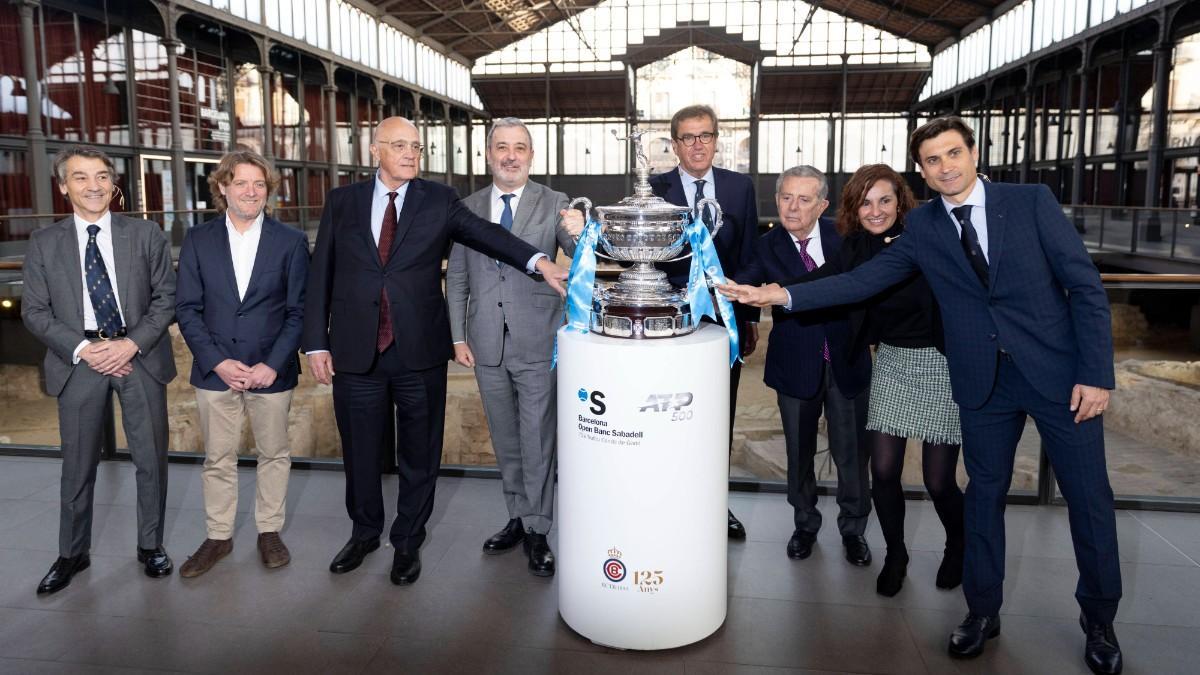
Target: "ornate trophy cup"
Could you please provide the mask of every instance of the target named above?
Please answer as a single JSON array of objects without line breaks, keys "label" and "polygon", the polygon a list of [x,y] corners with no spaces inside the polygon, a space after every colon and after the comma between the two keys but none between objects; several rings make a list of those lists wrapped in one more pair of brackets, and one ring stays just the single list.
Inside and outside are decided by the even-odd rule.
[{"label": "ornate trophy cup", "polygon": [[[687,290],[672,287],[665,273],[655,267],[655,262],[670,262],[691,257],[685,230],[695,216],[692,208],[672,204],[654,195],[648,181],[650,170],[649,161],[639,141],[646,132],[634,128],[626,139],[633,142],[637,159],[635,194],[614,205],[595,207],[601,231],[597,238],[597,255],[615,261],[632,262],[633,266],[622,272],[615,284],[596,283],[592,295],[592,315],[590,328],[594,333],[623,338],[658,338],[685,335],[697,329],[698,318],[692,316]],[[695,213],[711,207],[716,215],[710,235],[715,236],[722,225],[722,212],[716,200],[705,198],[698,203]],[[569,208],[582,204],[590,215],[592,202],[582,197],[571,201]]]}]

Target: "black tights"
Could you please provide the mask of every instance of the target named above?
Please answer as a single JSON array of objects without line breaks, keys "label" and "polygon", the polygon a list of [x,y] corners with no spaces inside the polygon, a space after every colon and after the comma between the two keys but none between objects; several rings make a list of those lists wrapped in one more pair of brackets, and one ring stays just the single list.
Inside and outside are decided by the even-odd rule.
[{"label": "black tights", "polygon": [[[903,551],[905,503],[901,479],[907,439],[868,429],[866,437],[871,456],[872,496],[877,516],[888,548],[893,551]],[[964,541],[964,498],[955,478],[960,446],[956,444],[941,444],[925,442],[923,446],[922,461],[924,483],[946,532],[947,548],[961,548]]]}]

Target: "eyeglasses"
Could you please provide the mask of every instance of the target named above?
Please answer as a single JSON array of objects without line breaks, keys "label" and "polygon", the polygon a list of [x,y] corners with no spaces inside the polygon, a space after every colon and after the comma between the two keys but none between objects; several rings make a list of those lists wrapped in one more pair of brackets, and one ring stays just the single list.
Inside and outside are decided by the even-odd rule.
[{"label": "eyeglasses", "polygon": [[697,140],[706,145],[711,144],[717,136],[717,133],[713,132],[704,132],[698,135],[692,134],[685,134],[681,137],[677,137],[676,140],[688,147],[694,146]]},{"label": "eyeglasses", "polygon": [[394,152],[403,153],[410,149],[416,154],[420,154],[423,150],[424,146],[418,142],[396,141],[390,142],[379,142],[379,144],[389,146]]}]

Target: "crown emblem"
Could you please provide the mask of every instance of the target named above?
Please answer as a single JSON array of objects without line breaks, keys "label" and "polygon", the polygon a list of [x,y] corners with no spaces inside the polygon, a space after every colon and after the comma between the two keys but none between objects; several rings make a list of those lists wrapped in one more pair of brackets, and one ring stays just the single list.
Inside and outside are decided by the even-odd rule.
[{"label": "crown emblem", "polygon": [[620,559],[622,556],[622,552],[618,548],[614,546],[607,551],[608,557],[615,559]]}]

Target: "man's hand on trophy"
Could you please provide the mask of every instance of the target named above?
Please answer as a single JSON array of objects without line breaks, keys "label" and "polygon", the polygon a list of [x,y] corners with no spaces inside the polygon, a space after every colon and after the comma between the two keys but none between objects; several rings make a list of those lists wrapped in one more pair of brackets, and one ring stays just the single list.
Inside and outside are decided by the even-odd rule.
[{"label": "man's hand on trophy", "polygon": [[778,285],[774,283],[758,287],[734,283],[718,285],[718,290],[729,299],[748,305],[758,307],[768,307],[774,305],[784,305],[788,303],[789,297],[786,291]]},{"label": "man's hand on trophy", "polygon": [[547,257],[540,257],[536,263],[535,268],[543,277],[546,283],[563,297],[566,297],[566,288],[564,284],[569,275],[567,270],[556,264]]},{"label": "man's hand on trophy", "polygon": [[561,223],[561,227],[574,238],[578,238],[582,232],[585,224],[584,216],[580,210],[573,208],[568,208],[560,211]]}]

